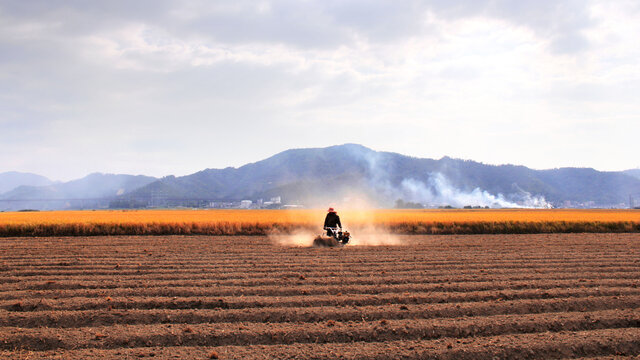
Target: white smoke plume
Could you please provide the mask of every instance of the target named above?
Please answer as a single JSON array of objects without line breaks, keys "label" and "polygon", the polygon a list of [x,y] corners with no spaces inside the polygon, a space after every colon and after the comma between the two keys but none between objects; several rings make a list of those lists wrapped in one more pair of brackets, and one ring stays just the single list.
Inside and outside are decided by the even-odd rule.
[{"label": "white smoke plume", "polygon": [[[468,193],[453,186],[444,175],[437,173],[429,177],[428,185],[420,181],[413,179],[406,179],[402,181],[399,190],[402,198],[408,201],[435,206],[444,206],[449,205],[454,207],[475,206],[495,208],[546,208],[550,207],[543,197],[533,197],[528,192],[518,193],[519,201],[513,201],[508,199],[502,194],[494,195],[477,187]],[[515,197],[511,194],[510,198]]]},{"label": "white smoke plume", "polygon": [[[513,183],[516,192],[506,195],[500,194],[494,195],[485,190],[478,188],[468,191],[457,188],[440,172],[426,174],[428,179],[426,183],[414,178],[405,178],[400,180],[398,185],[394,185],[392,172],[382,163],[380,152],[363,154],[369,169],[369,185],[377,191],[380,197],[393,200],[400,199],[425,205],[429,207],[450,206],[455,207],[474,206],[496,208],[548,208],[552,206],[541,196],[533,196]],[[394,184],[398,184],[397,178]]]}]

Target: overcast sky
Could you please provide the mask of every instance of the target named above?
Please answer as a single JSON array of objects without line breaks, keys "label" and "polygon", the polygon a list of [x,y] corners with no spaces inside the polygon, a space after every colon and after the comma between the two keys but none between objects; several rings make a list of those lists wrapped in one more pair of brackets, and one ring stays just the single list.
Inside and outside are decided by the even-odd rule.
[{"label": "overcast sky", "polygon": [[621,170],[640,166],[640,5],[638,1],[539,0],[331,1],[166,1],[0,0],[0,171],[32,171],[59,180],[78,178],[94,171],[154,175],[184,175],[207,168],[238,166],[263,159],[288,148],[321,147],[349,142],[418,157],[440,158],[445,155],[493,164],[520,164],[538,169],[568,166],[591,167],[601,170]]}]

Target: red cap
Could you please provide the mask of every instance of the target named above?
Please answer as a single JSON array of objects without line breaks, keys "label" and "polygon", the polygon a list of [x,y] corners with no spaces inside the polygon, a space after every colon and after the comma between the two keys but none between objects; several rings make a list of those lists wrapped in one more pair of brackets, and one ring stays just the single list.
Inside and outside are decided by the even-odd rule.
[{"label": "red cap", "polygon": [[331,206],[328,210],[328,212],[335,212],[334,208],[332,207]]}]

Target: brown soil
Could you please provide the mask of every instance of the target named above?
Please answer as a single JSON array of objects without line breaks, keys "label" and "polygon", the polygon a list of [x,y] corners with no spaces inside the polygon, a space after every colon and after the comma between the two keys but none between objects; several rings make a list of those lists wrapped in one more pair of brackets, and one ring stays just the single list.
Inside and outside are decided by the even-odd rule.
[{"label": "brown soil", "polygon": [[54,238],[0,238],[0,358],[29,359],[211,358],[214,353],[221,359],[307,358],[386,359],[511,359],[585,358],[630,359],[640,355],[640,234],[547,234],[539,235],[402,236],[399,246],[317,248],[276,246],[265,237],[214,237],[202,236]]}]

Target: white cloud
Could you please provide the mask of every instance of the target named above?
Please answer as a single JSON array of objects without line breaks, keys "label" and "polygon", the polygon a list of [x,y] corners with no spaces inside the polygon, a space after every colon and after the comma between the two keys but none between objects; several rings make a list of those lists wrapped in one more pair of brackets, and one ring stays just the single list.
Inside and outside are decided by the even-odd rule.
[{"label": "white cloud", "polygon": [[428,157],[455,156],[493,163],[515,163],[541,168],[567,165],[614,169],[638,166],[630,155],[640,150],[632,135],[640,131],[636,95],[640,89],[639,48],[634,44],[640,28],[640,12],[634,2],[574,1],[412,1],[239,1],[235,2],[175,1],[108,2],[0,1],[0,154],[0,171],[23,170],[64,178],[81,176],[90,171],[133,172],[153,175],[184,174],[207,167],[221,167],[254,161],[286,148],[357,142],[378,149]]}]

